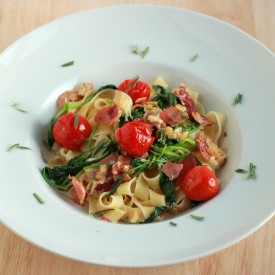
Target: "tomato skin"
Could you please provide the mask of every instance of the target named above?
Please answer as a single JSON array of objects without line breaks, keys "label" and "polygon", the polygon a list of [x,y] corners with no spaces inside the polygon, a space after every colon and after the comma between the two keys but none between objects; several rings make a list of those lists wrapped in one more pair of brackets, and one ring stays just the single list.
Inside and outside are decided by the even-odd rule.
[{"label": "tomato skin", "polygon": [[118,129],[117,134],[117,140],[118,144],[122,150],[131,155],[139,157],[144,155],[147,152],[154,141],[155,138],[152,135],[152,129],[148,124],[141,122],[136,121],[132,121],[125,124],[120,128]]},{"label": "tomato skin", "polygon": [[195,201],[205,201],[210,199],[216,195],[219,191],[219,183],[215,175],[211,170],[204,166],[197,166],[193,168],[186,174],[182,184],[182,188],[187,197]]},{"label": "tomato skin", "polygon": [[134,86],[129,90],[128,90],[132,84],[133,86],[134,81],[133,79],[129,79],[124,81],[118,86],[118,90],[119,90],[126,93],[132,98],[133,104],[142,104],[148,100],[150,96],[150,86],[146,83],[141,81],[137,81]]},{"label": "tomato skin", "polygon": [[90,135],[91,131],[91,127],[88,121],[84,117],[79,115],[79,118],[76,130],[75,127],[75,120],[76,114],[74,113],[69,113],[62,115],[56,122],[53,127],[53,137],[54,139],[58,144],[60,146],[70,150],[74,150],[78,149],[82,146],[84,142]]},{"label": "tomato skin", "polygon": [[197,165],[197,163],[193,153],[190,153],[189,155],[180,162],[180,164],[183,164],[183,168],[182,168],[180,173],[176,180],[175,185],[180,186],[181,186],[186,175],[189,171]]}]

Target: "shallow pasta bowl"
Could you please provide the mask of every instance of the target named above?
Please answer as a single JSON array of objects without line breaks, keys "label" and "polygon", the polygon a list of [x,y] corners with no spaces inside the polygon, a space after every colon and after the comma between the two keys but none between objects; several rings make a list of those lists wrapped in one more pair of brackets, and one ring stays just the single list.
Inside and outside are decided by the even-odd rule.
[{"label": "shallow pasta bowl", "polygon": [[[249,235],[271,218],[275,209],[274,199],[275,187],[273,175],[275,149],[272,145],[274,133],[273,121],[275,114],[273,103],[275,99],[275,58],[271,52],[251,37],[233,27],[207,16],[172,8],[149,6],[120,6],[87,11],[60,19],[44,26],[25,36],[12,45],[0,55],[1,93],[0,109],[2,126],[5,130],[0,137],[1,154],[0,163],[2,173],[0,203],[0,220],[12,230],[29,241],[52,252],[74,259],[90,263],[110,266],[131,267],[157,266],[178,263],[209,255],[233,244]],[[47,185],[42,178],[41,169],[44,165],[41,159],[41,147],[44,131],[55,111],[55,100],[60,93],[84,81],[93,81],[96,87],[111,83],[119,83],[138,74],[148,83],[161,74],[172,88],[182,82],[200,92],[201,100],[208,110],[223,111],[227,117],[225,145],[228,149],[228,160],[219,175],[223,184],[219,196],[183,214],[161,222],[141,225],[111,224],[94,219]],[[248,169],[250,163],[256,164],[256,179],[247,180],[246,175],[235,173],[236,168]],[[131,52],[137,44],[140,49],[150,48],[145,58]],[[7,148],[18,143],[33,150],[22,150],[16,148],[8,153]],[[240,92],[243,96],[243,103],[232,106],[233,99]],[[32,193],[39,194],[45,204],[38,204]],[[19,107],[28,111],[24,114],[11,105],[16,100]],[[205,218],[201,222],[191,218],[191,213]],[[60,65],[74,60],[74,65],[64,67]],[[143,18],[138,24],[133,18]],[[172,227],[170,221],[177,225]]]}]

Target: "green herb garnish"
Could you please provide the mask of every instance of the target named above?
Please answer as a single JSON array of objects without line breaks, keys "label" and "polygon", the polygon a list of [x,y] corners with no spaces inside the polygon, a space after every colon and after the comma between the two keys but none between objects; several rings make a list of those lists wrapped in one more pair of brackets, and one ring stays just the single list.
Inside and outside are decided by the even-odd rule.
[{"label": "green herb garnish", "polygon": [[132,53],[136,55],[138,55],[139,54],[138,45],[135,45],[133,48]]},{"label": "green herb garnish", "polygon": [[76,114],[74,120],[74,129],[76,130],[78,128],[79,120],[79,116],[80,115]]},{"label": "green herb garnish", "polygon": [[244,169],[236,169],[235,172],[243,174],[248,174],[248,171]]},{"label": "green herb garnish", "polygon": [[247,178],[248,179],[256,179],[256,173],[255,169],[256,171],[256,166],[252,163],[250,163],[249,166],[249,172]]},{"label": "green herb garnish", "polygon": [[190,58],[190,62],[195,62],[199,56],[197,53]]},{"label": "green herb garnish", "polygon": [[124,91],[127,93],[133,88],[134,88],[137,82],[140,78],[140,75],[135,76],[132,80],[133,81],[132,84]]},{"label": "green herb garnish", "polygon": [[70,61],[70,62],[65,63],[60,66],[62,67],[66,67],[74,65],[74,61]]},{"label": "green herb garnish", "polygon": [[140,54],[140,55],[143,59],[148,53],[150,48],[149,47],[148,45]]},{"label": "green herb garnish", "polygon": [[18,111],[22,112],[23,113],[27,113],[27,111],[20,108],[19,107],[19,103],[18,102],[14,100],[13,102],[12,100],[12,104],[11,104],[13,108],[17,110]]},{"label": "green herb garnish", "polygon": [[256,166],[252,163],[250,163],[249,166],[249,170],[242,169],[240,168],[241,169],[236,169],[235,172],[243,174],[247,174],[247,177],[245,178],[250,179],[256,179]]},{"label": "green herb garnish", "polygon": [[115,209],[109,208],[111,209],[105,209],[98,211],[94,213],[92,214],[97,217],[104,213]]},{"label": "green herb garnish", "polygon": [[18,149],[27,150],[31,150],[31,148],[24,146],[23,146],[18,143],[12,145],[6,150],[9,152],[10,152],[14,149],[17,148]]},{"label": "green herb garnish", "polygon": [[189,215],[194,219],[199,221],[203,221],[205,218],[204,217],[192,214]]},{"label": "green herb garnish", "polygon": [[136,55],[138,55],[143,58],[148,54],[150,47],[148,46],[143,50],[141,51],[139,50],[138,45],[135,45],[132,50],[132,53]]},{"label": "green herb garnish", "polygon": [[232,106],[234,106],[238,104],[241,104],[243,99],[243,94],[239,93],[238,93],[233,100]]},{"label": "green herb garnish", "polygon": [[177,226],[177,223],[170,221],[170,225],[174,227]]},{"label": "green herb garnish", "polygon": [[33,195],[40,204],[44,204],[44,202],[38,194],[34,193],[33,194]]}]

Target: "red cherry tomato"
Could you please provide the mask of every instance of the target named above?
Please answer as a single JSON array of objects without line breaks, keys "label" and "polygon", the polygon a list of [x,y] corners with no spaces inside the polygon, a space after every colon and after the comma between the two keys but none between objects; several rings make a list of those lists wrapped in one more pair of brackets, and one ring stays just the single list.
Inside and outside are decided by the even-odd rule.
[{"label": "red cherry tomato", "polygon": [[[134,81],[133,79],[129,79],[124,81],[119,85],[118,90],[125,92],[132,98],[133,104],[142,104],[148,100],[150,96],[150,87],[147,83],[140,81],[138,81],[134,84]],[[133,84],[135,85],[131,88],[131,87]]]},{"label": "red cherry tomato", "polygon": [[196,158],[195,160],[194,154],[190,153],[192,154],[190,154],[179,163],[182,164],[183,164],[183,168],[181,170],[179,175],[176,180],[175,184],[179,186],[181,186],[186,175],[189,171],[197,165]]},{"label": "red cherry tomato", "polygon": [[117,134],[117,140],[118,144],[122,150],[131,155],[139,157],[144,155],[149,149],[153,142],[155,138],[152,135],[152,129],[148,124],[141,122],[136,121],[132,121],[125,124],[120,128],[118,129]]},{"label": "red cherry tomato", "polygon": [[79,117],[77,124],[76,121],[76,114],[74,113],[68,113],[64,115],[63,115],[58,119],[54,125],[53,130],[53,137],[54,139],[60,146],[65,148],[71,150],[79,149],[83,144],[86,139],[90,136],[91,131],[91,127],[88,121],[82,116],[78,115]]},{"label": "red cherry tomato", "polygon": [[211,170],[204,166],[197,166],[193,168],[186,174],[182,184],[182,188],[187,197],[195,201],[205,201],[210,199],[216,195],[219,191],[219,184],[217,179],[215,175]]}]

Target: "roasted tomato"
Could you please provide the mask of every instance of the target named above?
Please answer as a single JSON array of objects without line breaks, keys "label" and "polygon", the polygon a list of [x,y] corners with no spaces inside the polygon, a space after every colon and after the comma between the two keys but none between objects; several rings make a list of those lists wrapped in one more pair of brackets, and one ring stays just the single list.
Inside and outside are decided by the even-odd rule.
[{"label": "roasted tomato", "polygon": [[58,119],[54,125],[53,130],[53,138],[60,146],[70,150],[74,150],[78,149],[82,146],[84,142],[90,135],[91,131],[91,127],[87,119],[82,116],[78,115],[74,113],[68,113],[63,115]]},{"label": "roasted tomato", "polygon": [[205,201],[210,199],[216,195],[219,191],[219,183],[215,175],[210,169],[205,166],[196,166],[189,171],[184,178],[183,182],[182,183],[182,188],[187,197],[195,201]]},{"label": "roasted tomato", "polygon": [[122,150],[131,155],[139,157],[144,155],[147,152],[154,141],[155,138],[152,135],[152,129],[148,124],[141,122],[136,121],[132,121],[125,124],[120,128],[118,129],[117,134],[117,140],[118,144]]},{"label": "roasted tomato", "polygon": [[133,79],[123,81],[118,87],[118,91],[119,90],[126,93],[132,98],[133,104],[142,104],[148,100],[150,96],[150,87],[147,83],[140,81],[136,81]]}]

